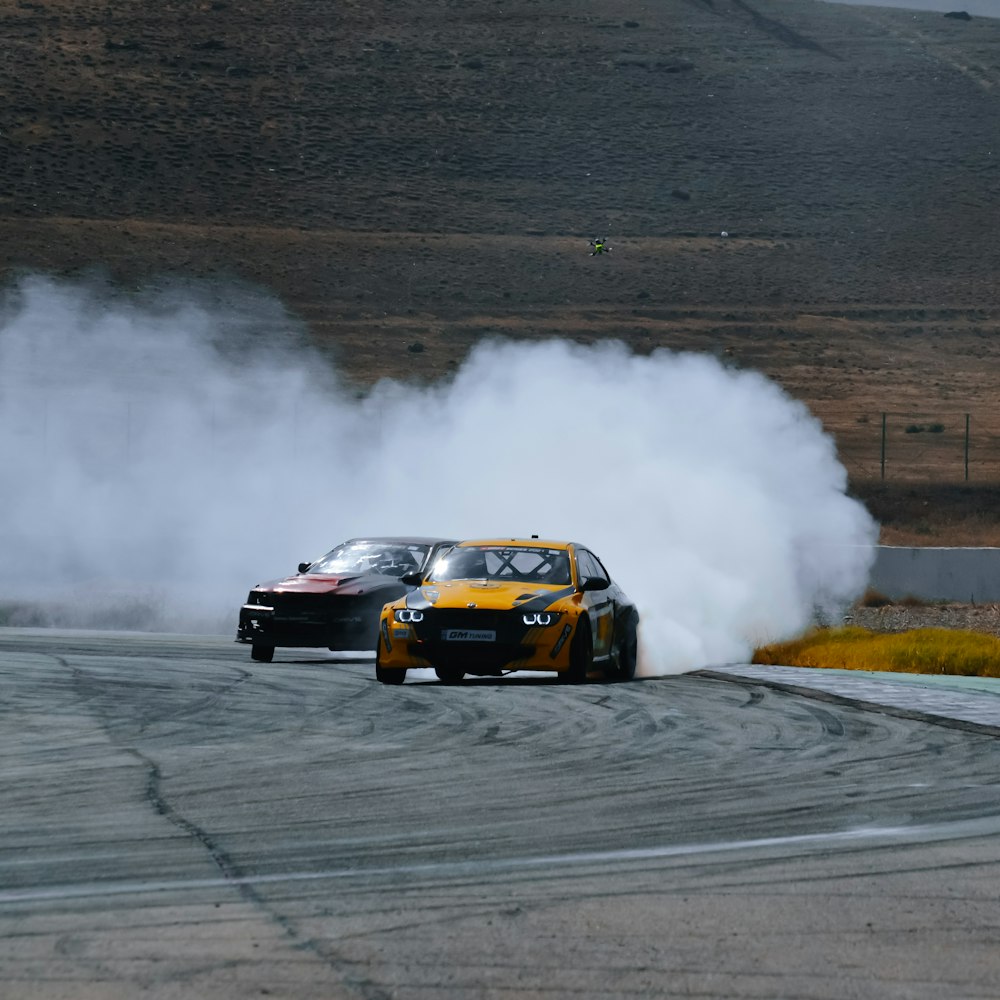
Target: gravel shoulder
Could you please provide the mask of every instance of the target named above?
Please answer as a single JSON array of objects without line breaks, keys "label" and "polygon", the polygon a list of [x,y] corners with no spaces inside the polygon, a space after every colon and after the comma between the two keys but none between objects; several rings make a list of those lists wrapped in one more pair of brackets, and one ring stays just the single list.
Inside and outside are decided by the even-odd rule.
[{"label": "gravel shoulder", "polygon": [[880,633],[898,633],[920,628],[936,628],[964,630],[984,633],[1000,637],[1000,605],[994,604],[973,605],[967,604],[944,604],[923,606],[890,605],[874,608],[864,607],[851,609],[845,617],[845,624],[859,626]]}]

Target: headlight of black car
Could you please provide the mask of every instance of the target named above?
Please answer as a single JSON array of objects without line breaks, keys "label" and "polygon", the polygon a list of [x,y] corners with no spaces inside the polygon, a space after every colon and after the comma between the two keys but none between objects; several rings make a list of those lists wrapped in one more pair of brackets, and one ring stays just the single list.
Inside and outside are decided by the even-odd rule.
[{"label": "headlight of black car", "polygon": [[395,610],[394,615],[395,622],[408,623],[419,622],[423,620],[424,616],[423,611],[416,609],[403,608]]},{"label": "headlight of black car", "polygon": [[545,611],[539,612],[526,613],[522,615],[522,620],[525,625],[530,626],[548,626],[556,623],[560,617],[560,612]]}]

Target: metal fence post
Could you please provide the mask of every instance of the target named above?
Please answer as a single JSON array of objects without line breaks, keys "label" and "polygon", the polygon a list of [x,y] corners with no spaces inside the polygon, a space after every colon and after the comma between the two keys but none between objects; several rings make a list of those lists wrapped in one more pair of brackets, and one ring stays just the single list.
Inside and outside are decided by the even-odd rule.
[{"label": "metal fence post", "polygon": [[969,455],[970,433],[970,413],[965,413],[965,431],[964,454],[964,478],[967,483],[969,480]]},{"label": "metal fence post", "polygon": [[882,412],[881,431],[881,480],[885,479],[886,442],[886,413]]}]

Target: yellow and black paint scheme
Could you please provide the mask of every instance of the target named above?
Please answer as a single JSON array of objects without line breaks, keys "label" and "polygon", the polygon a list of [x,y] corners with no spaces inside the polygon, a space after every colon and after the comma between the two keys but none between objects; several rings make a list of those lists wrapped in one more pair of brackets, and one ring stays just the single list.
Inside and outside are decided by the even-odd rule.
[{"label": "yellow and black paint scheme", "polygon": [[408,669],[433,668],[441,681],[456,683],[467,675],[496,676],[519,670],[555,672],[561,680],[579,683],[598,672],[612,679],[630,680],[636,668],[638,612],[595,555],[577,543],[531,539],[469,540],[457,544],[428,568],[414,591],[382,608],[376,654],[376,678],[386,684],[403,683]]}]

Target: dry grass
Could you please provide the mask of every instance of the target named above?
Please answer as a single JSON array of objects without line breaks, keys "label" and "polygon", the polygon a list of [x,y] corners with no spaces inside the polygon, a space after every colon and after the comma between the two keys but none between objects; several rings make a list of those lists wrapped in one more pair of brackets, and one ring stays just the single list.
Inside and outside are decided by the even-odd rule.
[{"label": "dry grass", "polygon": [[896,634],[878,634],[863,628],[816,629],[797,640],[769,645],[756,649],[752,662],[759,664],[898,672],[945,674],[965,676],[1000,677],[1000,638],[979,633],[937,628],[923,628]]}]

